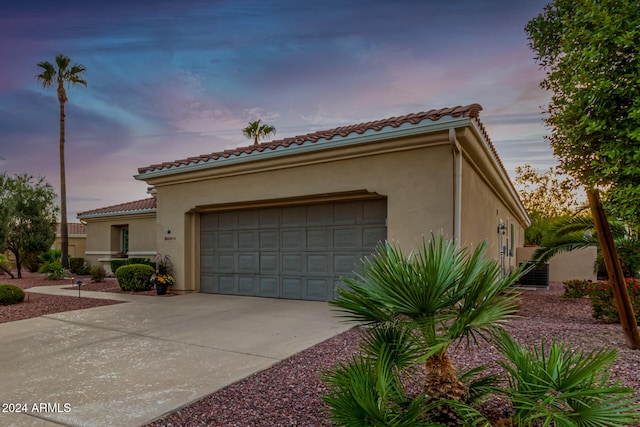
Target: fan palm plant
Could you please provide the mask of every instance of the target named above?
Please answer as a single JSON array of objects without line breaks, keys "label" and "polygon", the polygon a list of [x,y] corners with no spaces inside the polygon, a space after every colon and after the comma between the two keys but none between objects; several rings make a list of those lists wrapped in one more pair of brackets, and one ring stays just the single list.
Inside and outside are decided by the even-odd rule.
[{"label": "fan palm plant", "polygon": [[635,425],[640,421],[640,405],[633,389],[622,387],[610,381],[609,370],[617,355],[615,349],[603,349],[587,353],[578,351],[570,344],[554,342],[546,348],[543,343],[531,350],[525,349],[507,334],[503,332],[498,337],[495,344],[507,359],[498,361],[508,374],[508,388],[501,391],[511,399],[513,410],[509,425],[524,427],[546,425],[568,427],[617,427]]},{"label": "fan palm plant", "polygon": [[276,128],[274,126],[263,123],[262,124],[260,119],[259,119],[248,123],[247,127],[244,128],[242,132],[245,137],[254,141],[254,145],[258,145],[259,140],[271,136],[275,136],[276,132]]},{"label": "fan palm plant", "polygon": [[454,242],[432,237],[428,243],[424,241],[417,252],[406,257],[399,247],[387,243],[381,244],[372,258],[364,260],[362,272],[354,279],[343,279],[348,289],[337,289],[339,296],[330,302],[344,318],[362,323],[374,329],[398,330],[397,334],[408,337],[404,342],[425,365],[424,393],[431,398],[464,401],[468,390],[460,380],[447,351],[456,343],[484,338],[488,333],[500,328],[500,323],[517,313],[517,295],[506,291],[521,273],[520,269],[502,278],[500,263],[483,257],[486,244],[481,244],[472,251],[458,248]]},{"label": "fan palm plant", "polygon": [[[599,242],[592,215],[578,215],[576,216],[560,218],[551,225],[540,242],[540,247],[532,254],[532,261],[539,265],[544,264],[557,254],[593,246],[599,247]],[[630,235],[624,223],[620,221],[610,221],[611,230],[622,266],[625,276],[631,277],[635,275],[640,267],[640,258],[638,254],[638,248],[640,244],[637,239]],[[599,257],[595,268],[602,261]]]}]

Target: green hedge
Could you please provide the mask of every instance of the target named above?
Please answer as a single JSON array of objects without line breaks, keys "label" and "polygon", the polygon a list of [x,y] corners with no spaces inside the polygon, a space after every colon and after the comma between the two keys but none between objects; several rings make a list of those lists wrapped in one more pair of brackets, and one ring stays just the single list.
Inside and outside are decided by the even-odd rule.
[{"label": "green hedge", "polygon": [[24,301],[25,295],[24,291],[18,287],[13,285],[4,284],[0,284],[0,305],[7,305],[16,304],[20,303]]},{"label": "green hedge", "polygon": [[112,259],[110,262],[111,271],[115,274],[119,267],[126,265],[138,264],[151,266],[155,272],[156,267],[156,263],[146,258],[124,258],[122,259]]},{"label": "green hedge", "polygon": [[149,265],[139,264],[132,264],[128,265],[124,265],[118,268],[115,272],[116,277],[120,287],[123,291],[132,291],[136,292],[150,290],[152,286],[151,279],[155,272],[155,269]]}]

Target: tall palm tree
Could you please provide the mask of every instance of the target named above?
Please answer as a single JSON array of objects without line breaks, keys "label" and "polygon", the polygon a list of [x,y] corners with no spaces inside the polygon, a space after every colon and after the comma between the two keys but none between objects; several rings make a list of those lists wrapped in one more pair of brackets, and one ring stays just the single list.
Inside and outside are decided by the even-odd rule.
[{"label": "tall palm tree", "polygon": [[[363,270],[356,279],[344,279],[349,289],[337,289],[339,296],[329,303],[343,313],[342,317],[368,325],[374,329],[397,331],[392,334],[385,332],[385,336],[401,336],[413,337],[411,347],[421,355],[425,366],[424,391],[429,398],[466,401],[467,389],[460,379],[448,354],[448,349],[456,343],[470,339],[475,340],[500,327],[500,323],[517,313],[516,295],[505,291],[522,274],[520,270],[501,278],[501,268],[498,262],[482,257],[486,244],[481,244],[472,252],[465,248],[459,249],[454,242],[432,237],[428,244],[424,242],[417,252],[406,258],[399,248],[389,244],[381,245],[374,257],[365,259]],[[398,339],[394,339],[384,345],[398,346]]]},{"label": "tall palm tree", "polygon": [[56,85],[57,89],[57,93],[60,109],[60,140],[59,144],[60,156],[60,188],[61,210],[61,244],[62,255],[61,262],[65,268],[69,268],[68,259],[68,238],[67,217],[66,194],[65,161],[64,149],[65,141],[65,105],[68,100],[64,84],[67,83],[68,87],[74,86],[80,84],[86,87],[87,83],[81,76],[86,70],[85,66],[78,64],[74,64],[70,67],[70,58],[62,54],[58,54],[55,59],[55,65],[45,61],[37,64],[41,69],[41,74],[37,75],[37,79],[42,83],[43,87],[47,88]]},{"label": "tall palm tree", "polygon": [[260,119],[253,121],[249,122],[248,126],[244,128],[242,132],[245,137],[249,139],[253,139],[254,145],[258,145],[259,140],[271,136],[275,136],[276,132],[276,128],[271,125],[261,123]]}]

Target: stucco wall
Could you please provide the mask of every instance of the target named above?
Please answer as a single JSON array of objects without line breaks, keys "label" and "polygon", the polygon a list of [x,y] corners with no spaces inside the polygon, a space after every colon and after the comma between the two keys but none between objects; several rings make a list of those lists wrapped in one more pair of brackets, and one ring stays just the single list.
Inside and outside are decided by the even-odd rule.
[{"label": "stucco wall", "polygon": [[[559,254],[551,258],[549,262],[549,282],[562,282],[566,280],[578,279],[595,280],[597,279],[594,269],[594,265],[597,255],[597,247],[591,247]],[[517,259],[518,263],[525,262],[530,259],[537,247],[523,247],[517,249]]]},{"label": "stucco wall", "polygon": [[[524,230],[513,214],[474,167],[464,158],[462,170],[462,195],[461,218],[462,226],[461,241],[463,245],[473,244],[483,241],[487,241],[486,256],[500,261],[500,236],[498,232],[498,226],[501,220],[505,227],[501,245],[507,248],[504,254],[505,271],[509,272],[517,267],[515,249],[523,244]],[[511,236],[513,231],[513,247]]]},{"label": "stucco wall", "polygon": [[[86,249],[86,235],[69,235],[68,240],[68,255],[71,257],[84,257]],[[61,249],[61,238],[56,236],[53,246],[57,249]]]},{"label": "stucco wall", "polygon": [[156,215],[146,213],[139,215],[126,215],[107,218],[98,218],[86,219],[87,227],[87,242],[85,258],[90,265],[103,265],[110,273],[109,260],[118,255],[120,242],[119,227],[127,226],[129,230],[129,249],[128,256],[133,257],[142,257],[151,258],[155,257],[156,235]]},{"label": "stucco wall", "polygon": [[158,238],[157,245],[159,252],[170,255],[174,262],[177,279],[176,289],[197,290],[199,249],[198,234],[198,214],[184,215],[195,207],[254,201],[260,201],[305,196],[348,192],[362,189],[387,197],[388,209],[388,239],[397,242],[407,251],[414,249],[423,235],[428,236],[431,231],[437,232],[442,231],[448,238],[452,238],[452,186],[451,151],[448,145],[439,145],[431,147],[314,164],[223,177],[175,185],[157,186],[158,220]]}]

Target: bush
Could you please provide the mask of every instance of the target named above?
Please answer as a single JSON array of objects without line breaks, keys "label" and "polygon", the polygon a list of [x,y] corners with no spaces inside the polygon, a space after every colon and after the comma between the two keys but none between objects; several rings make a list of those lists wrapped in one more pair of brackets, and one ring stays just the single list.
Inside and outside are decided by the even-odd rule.
[{"label": "bush", "polygon": [[69,260],[69,267],[70,272],[79,275],[85,275],[90,274],[90,267],[85,261],[84,257],[71,257]]},{"label": "bush", "polygon": [[617,383],[611,383],[610,371],[617,356],[616,350],[604,348],[586,353],[565,342],[542,343],[530,349],[522,346],[503,331],[496,344],[498,348],[507,359],[496,361],[506,370],[508,382],[506,389],[500,390],[510,398],[513,410],[508,425],[519,426],[612,426],[635,425],[640,419],[638,399],[634,389],[622,387]]},{"label": "bush", "polygon": [[588,290],[591,284],[591,280],[584,280],[577,279],[573,280],[568,280],[563,282],[563,286],[564,292],[563,297],[568,298],[580,298],[584,297],[588,295]]},{"label": "bush", "polygon": [[20,303],[24,301],[25,295],[24,291],[18,287],[13,285],[4,284],[0,284],[0,305],[7,305],[16,304]]},{"label": "bush", "polygon": [[91,278],[94,282],[104,282],[105,279],[107,274],[105,268],[101,265],[97,265],[99,266],[93,266],[90,268],[90,272]]},{"label": "bush", "polygon": [[[599,319],[612,323],[620,323],[619,316],[615,302],[610,282],[600,281],[594,282],[589,286],[588,293],[591,301],[592,315],[595,319]],[[631,278],[625,279],[627,286],[633,309],[636,314],[640,313],[640,280]]]},{"label": "bush", "polygon": [[154,268],[149,265],[141,264],[131,264],[129,265],[125,265],[118,268],[115,273],[120,287],[123,291],[131,291],[136,292],[149,290],[152,287],[151,278],[155,273]]},{"label": "bush", "polygon": [[47,262],[39,268],[38,273],[45,273],[47,276],[47,280],[59,280],[63,278],[65,272],[64,268],[60,262],[56,261],[57,262]]},{"label": "bush", "polygon": [[112,259],[110,262],[111,271],[115,274],[115,273],[121,266],[128,265],[134,265],[132,264],[141,265],[149,265],[155,270],[156,266],[155,262],[151,261],[146,258],[124,258],[122,259]]}]

